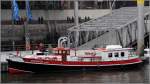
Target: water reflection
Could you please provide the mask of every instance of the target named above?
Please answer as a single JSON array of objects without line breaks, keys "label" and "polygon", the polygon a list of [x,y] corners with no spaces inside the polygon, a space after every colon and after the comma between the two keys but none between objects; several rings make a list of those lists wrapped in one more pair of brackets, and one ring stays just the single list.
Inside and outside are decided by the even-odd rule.
[{"label": "water reflection", "polygon": [[13,75],[6,73],[2,73],[2,82],[9,83],[7,82],[16,83],[150,83],[149,78],[149,69],[150,65],[145,65],[144,67],[140,69],[130,70],[113,71],[88,71],[76,72],[72,72],[56,73],[39,74],[23,74]]}]

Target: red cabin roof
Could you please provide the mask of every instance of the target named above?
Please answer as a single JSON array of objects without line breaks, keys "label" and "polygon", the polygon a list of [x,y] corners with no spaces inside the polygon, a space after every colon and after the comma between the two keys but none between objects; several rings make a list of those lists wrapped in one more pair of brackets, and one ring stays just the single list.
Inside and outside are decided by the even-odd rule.
[{"label": "red cabin roof", "polygon": [[71,50],[69,48],[65,48],[62,47],[58,48],[53,48],[53,50]]},{"label": "red cabin roof", "polygon": [[97,50],[105,52],[108,50],[105,48],[97,48]]}]

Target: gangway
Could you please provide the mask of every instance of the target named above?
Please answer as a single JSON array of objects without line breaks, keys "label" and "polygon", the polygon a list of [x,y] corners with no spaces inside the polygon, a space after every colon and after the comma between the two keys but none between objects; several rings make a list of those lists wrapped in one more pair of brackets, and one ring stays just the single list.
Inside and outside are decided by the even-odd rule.
[{"label": "gangway", "polygon": [[[114,44],[115,45],[121,45],[124,47],[125,47],[136,40],[137,40],[137,31],[138,33],[137,27],[138,9],[137,7],[124,7],[122,8],[113,10],[112,13],[106,15],[102,17],[97,18],[81,24],[78,27],[80,28],[77,28],[77,26],[74,26],[68,29],[69,31],[70,41],[72,45],[70,46],[72,47],[76,47],[74,41],[75,43],[76,35],[76,31],[79,31],[79,40],[77,48],[81,49],[84,48],[84,49],[87,48],[100,47],[104,47],[104,45]],[[148,29],[149,27],[147,21],[150,20],[150,8],[148,7],[144,7],[145,26],[144,30],[145,34],[148,33]]]}]

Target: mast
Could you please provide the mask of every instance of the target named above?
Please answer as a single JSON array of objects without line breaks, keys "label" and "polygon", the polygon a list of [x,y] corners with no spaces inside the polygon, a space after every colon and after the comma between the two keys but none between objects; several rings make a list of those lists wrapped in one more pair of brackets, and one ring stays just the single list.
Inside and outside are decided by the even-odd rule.
[{"label": "mast", "polygon": [[15,37],[14,27],[14,23],[15,21],[19,21],[19,8],[17,3],[16,0],[14,0],[11,2],[12,14],[12,37],[14,37],[14,38],[12,38],[13,51],[14,49],[15,51]]},{"label": "mast", "polygon": [[138,22],[137,20],[138,24],[138,32],[137,45],[137,49],[138,53],[140,56],[144,56],[144,0],[137,0],[138,14]]}]

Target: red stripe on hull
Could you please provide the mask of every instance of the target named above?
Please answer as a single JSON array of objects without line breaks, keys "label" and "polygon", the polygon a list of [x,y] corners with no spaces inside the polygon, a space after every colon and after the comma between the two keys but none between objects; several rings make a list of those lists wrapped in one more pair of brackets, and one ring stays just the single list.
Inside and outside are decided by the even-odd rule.
[{"label": "red stripe on hull", "polygon": [[25,62],[37,64],[55,64],[53,65],[57,64],[55,65],[59,64],[60,66],[60,64],[65,66],[66,65],[74,65],[72,66],[78,65],[76,66],[81,65],[82,66],[86,65],[90,66],[91,65],[106,66],[121,65],[125,65],[137,63],[141,63],[143,61],[139,58],[135,58],[135,59],[126,60],[114,61],[110,61],[96,62],[87,62],[79,61],[81,62],[73,61],[68,61],[64,62],[60,61],[54,61],[44,60],[40,60],[37,62],[32,62],[30,61],[35,59],[25,59]]},{"label": "red stripe on hull", "polygon": [[10,68],[9,66],[8,71],[10,74],[18,74],[29,73],[31,71],[19,70],[20,69]]}]

